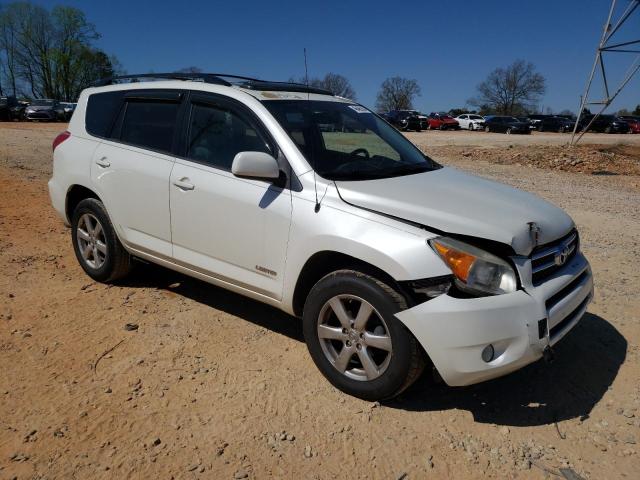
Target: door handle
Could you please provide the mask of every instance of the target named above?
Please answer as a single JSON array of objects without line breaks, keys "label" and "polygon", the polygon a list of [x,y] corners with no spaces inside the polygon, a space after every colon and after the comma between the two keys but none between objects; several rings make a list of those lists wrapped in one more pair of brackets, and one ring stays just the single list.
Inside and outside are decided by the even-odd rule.
[{"label": "door handle", "polygon": [[180,189],[184,191],[194,190],[195,186],[195,185],[189,182],[189,178],[185,177],[182,178],[173,182],[174,185]]},{"label": "door handle", "polygon": [[107,168],[110,167],[111,164],[110,163],[107,159],[107,157],[103,157],[97,160],[96,159],[96,164],[101,167],[103,168]]}]

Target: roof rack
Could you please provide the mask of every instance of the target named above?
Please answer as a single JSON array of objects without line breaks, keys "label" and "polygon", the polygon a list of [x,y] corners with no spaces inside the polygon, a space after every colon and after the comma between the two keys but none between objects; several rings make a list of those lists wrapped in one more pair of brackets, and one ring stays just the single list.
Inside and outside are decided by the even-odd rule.
[{"label": "roof rack", "polygon": [[161,80],[163,79],[172,80],[195,81],[226,86],[235,85],[224,78],[243,81],[235,83],[240,87],[255,90],[285,91],[334,95],[329,90],[308,86],[304,84],[289,82],[266,81],[244,76],[216,73],[147,73],[145,74],[136,74],[117,76],[101,79],[91,84],[95,87],[111,85],[123,80],[135,81],[139,79],[154,79]]}]

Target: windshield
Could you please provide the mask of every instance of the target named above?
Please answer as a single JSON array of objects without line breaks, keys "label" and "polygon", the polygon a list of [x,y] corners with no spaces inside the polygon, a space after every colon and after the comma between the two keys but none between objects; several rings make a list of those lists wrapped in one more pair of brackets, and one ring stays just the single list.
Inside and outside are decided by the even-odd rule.
[{"label": "windshield", "polygon": [[398,176],[424,172],[441,167],[422,153],[400,133],[386,122],[362,106],[332,101],[276,100],[263,102],[285,130],[318,174],[330,180],[363,180]]},{"label": "windshield", "polygon": [[469,115],[469,118],[475,120],[481,120],[484,118],[478,115]]},{"label": "windshield", "polygon": [[53,106],[54,102],[53,100],[35,100],[29,105],[34,106]]}]

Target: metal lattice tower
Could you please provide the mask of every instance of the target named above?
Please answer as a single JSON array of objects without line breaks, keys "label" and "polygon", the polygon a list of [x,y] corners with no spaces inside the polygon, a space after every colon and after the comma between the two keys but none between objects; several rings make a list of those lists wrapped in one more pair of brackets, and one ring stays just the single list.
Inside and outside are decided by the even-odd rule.
[{"label": "metal lattice tower", "polygon": [[[606,109],[640,69],[640,38],[616,43],[612,39],[634,12],[640,14],[640,0],[628,0],[629,4],[617,20],[612,23],[616,7],[617,0],[612,0],[610,9],[596,53],[594,63],[588,79],[584,94],[581,99],[580,107],[571,139],[571,145],[577,143],[595,120]],[[635,54],[630,66],[615,90],[611,90],[608,82],[604,60],[604,54],[621,54],[619,53]],[[589,95],[593,80],[598,69],[602,78],[604,89],[604,98],[600,100],[589,101]],[[583,131],[576,137],[578,126],[584,110],[587,105],[597,105],[601,107]]]}]

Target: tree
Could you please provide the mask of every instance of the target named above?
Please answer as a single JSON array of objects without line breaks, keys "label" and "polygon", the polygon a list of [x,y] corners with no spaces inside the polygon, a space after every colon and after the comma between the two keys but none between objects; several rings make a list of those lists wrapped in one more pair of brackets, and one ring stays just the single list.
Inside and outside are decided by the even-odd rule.
[{"label": "tree", "polygon": [[633,112],[632,111],[632,115],[636,116],[640,116],[640,104],[638,104],[635,108]]},{"label": "tree", "polygon": [[532,63],[521,60],[517,60],[506,68],[498,68],[491,72],[487,78],[477,86],[478,96],[470,99],[469,103],[476,106],[486,105],[498,113],[508,115],[517,115],[533,109],[546,90],[546,82],[544,77],[535,71],[535,67]]},{"label": "tree", "polygon": [[456,117],[459,115],[464,114],[475,114],[478,112],[475,110],[471,110],[464,108],[453,108],[448,111],[449,116]]},{"label": "tree", "polygon": [[175,71],[175,73],[196,74],[200,74],[204,72],[198,67],[194,66],[189,66]]},{"label": "tree", "polygon": [[558,113],[559,116],[571,118],[575,118],[575,114],[570,110],[568,109],[564,109]]},{"label": "tree", "polygon": [[416,80],[404,78],[399,76],[395,76],[386,79],[382,84],[376,100],[376,109],[380,112],[385,112],[391,110],[400,110],[413,109],[413,101],[415,97],[421,95],[421,90]]},{"label": "tree", "polygon": [[290,77],[289,82],[294,83],[307,84],[312,87],[324,89],[330,91],[332,94],[353,100],[356,100],[356,93],[348,79],[342,75],[330,72],[322,78],[317,78],[313,77],[308,79],[308,80],[304,77],[297,79]]},{"label": "tree", "polygon": [[619,110],[618,109],[617,116],[627,116],[631,115],[631,114],[628,109],[624,108]]},{"label": "tree", "polygon": [[92,43],[100,37],[93,24],[88,21],[84,13],[77,8],[62,6],[54,7],[51,11],[26,1],[9,3],[0,10],[0,56],[1,70],[12,93],[32,96],[36,98],[53,98],[62,100],[75,101],[81,90],[107,73],[113,74],[119,67],[117,60],[94,48]]}]

